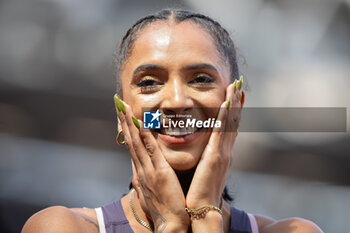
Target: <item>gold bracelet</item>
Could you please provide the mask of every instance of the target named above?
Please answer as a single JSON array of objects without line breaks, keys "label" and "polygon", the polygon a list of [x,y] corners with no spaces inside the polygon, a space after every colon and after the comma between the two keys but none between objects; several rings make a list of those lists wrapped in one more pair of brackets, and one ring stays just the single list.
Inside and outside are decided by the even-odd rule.
[{"label": "gold bracelet", "polygon": [[219,208],[215,206],[209,205],[208,205],[195,209],[193,209],[185,208],[186,212],[188,213],[191,218],[191,219],[195,219],[204,218],[207,213],[211,210],[214,210],[218,212],[222,215],[222,210]]}]

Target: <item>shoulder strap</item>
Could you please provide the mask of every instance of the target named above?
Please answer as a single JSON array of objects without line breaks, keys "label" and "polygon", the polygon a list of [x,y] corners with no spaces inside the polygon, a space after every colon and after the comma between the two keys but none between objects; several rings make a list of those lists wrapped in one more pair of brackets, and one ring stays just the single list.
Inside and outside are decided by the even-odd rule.
[{"label": "shoulder strap", "polygon": [[230,233],[254,233],[256,232],[252,232],[252,229],[250,219],[247,213],[241,210],[234,208],[236,207],[231,206],[231,214],[230,229]]},{"label": "shoulder strap", "polygon": [[258,229],[258,225],[256,219],[253,214],[248,213],[248,216],[249,218],[252,231],[252,233],[259,233]]},{"label": "shoulder strap", "polygon": [[[101,233],[131,233],[133,232],[126,217],[122,208],[120,199],[118,202],[114,202],[105,206],[95,209],[97,216],[100,232]],[[230,233],[258,233],[258,228],[256,220],[254,216],[250,214],[248,214],[241,210],[231,207]]]},{"label": "shoulder strap", "polygon": [[112,203],[96,209],[96,214],[97,214],[100,231],[100,233],[133,233],[133,232],[125,215],[121,204],[121,200]]},{"label": "shoulder strap", "polygon": [[95,208],[96,213],[99,227],[99,233],[106,233],[105,225],[104,222],[103,215],[101,207],[97,208]]}]

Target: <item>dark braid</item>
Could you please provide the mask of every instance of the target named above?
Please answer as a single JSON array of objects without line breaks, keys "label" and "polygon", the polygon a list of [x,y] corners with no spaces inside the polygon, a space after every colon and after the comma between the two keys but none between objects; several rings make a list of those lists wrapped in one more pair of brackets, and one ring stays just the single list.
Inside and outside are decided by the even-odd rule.
[{"label": "dark braid", "polygon": [[120,73],[122,67],[132,51],[132,46],[140,31],[146,26],[153,22],[165,20],[175,19],[179,23],[185,21],[191,21],[196,23],[206,29],[206,30],[213,38],[219,53],[224,61],[225,61],[229,64],[231,73],[231,82],[239,78],[239,72],[236,54],[236,48],[228,32],[216,21],[204,15],[186,10],[174,9],[164,9],[152,15],[150,15],[140,19],[128,30],[114,54],[114,62],[117,87],[117,93],[122,96]]},{"label": "dark braid", "polygon": [[[114,62],[117,85],[117,93],[122,96],[120,75],[122,67],[131,53],[133,45],[138,35],[145,26],[157,21],[164,21],[173,19],[178,23],[186,21],[191,21],[201,26],[211,35],[220,55],[221,55],[222,59],[229,64],[231,73],[231,81],[239,78],[239,72],[236,54],[236,48],[228,32],[216,21],[204,15],[186,10],[176,9],[164,9],[152,15],[150,15],[140,19],[128,30],[114,54]],[[229,193],[227,186],[226,186],[222,194],[223,199],[230,202],[234,200],[234,199]],[[130,181],[129,187],[131,190],[132,184]]]}]

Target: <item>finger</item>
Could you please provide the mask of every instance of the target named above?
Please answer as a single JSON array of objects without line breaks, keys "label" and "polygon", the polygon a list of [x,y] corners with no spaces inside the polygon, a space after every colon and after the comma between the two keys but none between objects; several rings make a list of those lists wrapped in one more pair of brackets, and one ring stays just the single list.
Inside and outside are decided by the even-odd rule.
[{"label": "finger", "polygon": [[[132,146],[132,142],[131,137],[129,130],[129,128],[127,124],[125,114],[120,109],[120,102],[119,105],[116,101],[116,109],[119,109],[119,117],[121,128],[123,131],[124,136],[125,144],[131,156],[131,157],[135,164],[135,166],[137,170],[141,168],[142,168],[142,166]],[[115,99],[118,98],[118,101],[121,101],[117,95],[114,96]]]},{"label": "finger", "polygon": [[138,127],[137,129],[136,123],[137,121],[139,127],[140,125],[135,116],[133,121],[133,118],[132,120],[133,115],[132,111],[129,105],[125,104],[126,113],[125,117],[127,126],[128,126],[129,132],[130,134],[131,144],[135,152],[136,156],[140,162],[140,163],[145,170],[153,170],[153,166],[150,158],[143,142],[140,136],[140,131]]},{"label": "finger", "polygon": [[[225,131],[231,133],[235,134],[237,131],[239,124],[239,123],[241,116],[241,101],[240,103],[241,95],[241,91],[237,88],[233,88],[231,94],[232,92],[232,101],[231,106],[229,109]],[[235,84],[233,85],[236,85],[236,81]]]},{"label": "finger", "polygon": [[[221,121],[221,124],[219,128],[215,128],[213,129],[208,142],[209,147],[207,148],[212,148],[215,150],[219,150],[221,149],[218,149],[222,147],[223,139],[225,132],[225,127],[228,110],[229,107],[230,109],[231,101],[230,93],[232,96],[233,84],[230,84],[226,89],[226,99],[221,105],[216,119],[217,121]],[[213,161],[217,160],[217,157],[212,156],[212,154],[215,155],[221,156],[221,153],[205,153],[203,154],[211,157],[209,159],[204,157],[203,158],[203,159],[207,159],[207,161]]]},{"label": "finger", "polygon": [[230,84],[226,89],[226,99],[221,105],[216,119],[217,121],[221,121],[221,126],[218,128],[214,128],[211,136],[209,140],[209,142],[214,143],[220,143],[222,136],[223,138],[223,133],[225,129],[226,125],[226,118],[228,110],[229,109],[231,108],[232,102],[232,96],[233,84]]},{"label": "finger", "polygon": [[132,165],[132,170],[133,174],[132,185],[135,190],[139,190],[140,188],[139,180],[137,172],[135,165],[133,161],[131,161]]},{"label": "finger", "polygon": [[[138,128],[142,123],[142,121],[136,119],[132,120],[131,116],[133,115],[130,106],[124,103],[125,107],[126,117],[121,112],[121,119],[126,122],[129,131],[130,137],[133,141],[132,142],[132,146],[140,166],[145,170],[152,172],[153,170],[153,166],[156,165],[156,167],[164,166],[168,165],[154,137],[150,131],[144,131],[142,127]],[[138,167],[135,160],[136,169]],[[135,126],[137,123],[138,127]]]},{"label": "finger", "polygon": [[132,183],[134,190],[135,188],[136,193],[135,193],[137,196],[139,200],[143,200],[144,202],[144,194],[143,196],[144,191],[146,190],[141,187],[145,185],[141,185],[140,182],[140,178],[136,170],[134,163],[132,161],[133,178]]},{"label": "finger", "polygon": [[241,75],[239,80],[236,80],[235,83],[234,87],[235,85],[234,92],[237,97],[238,95],[238,99],[240,102],[240,107],[242,108],[244,104],[245,100],[245,94],[243,90],[244,82],[243,80],[245,80],[243,77],[243,75]]},{"label": "finger", "polygon": [[[241,112],[243,104],[244,98],[244,94],[243,90],[237,87],[238,86],[237,81],[235,81],[233,89],[232,101],[232,105],[228,112],[227,122],[225,131],[227,132],[226,136],[223,141],[223,144],[228,146],[228,150],[232,150],[233,145],[238,134],[238,130],[241,117]],[[242,86],[243,79],[241,79],[241,83],[240,86]]]},{"label": "finger", "polygon": [[245,99],[245,94],[243,90],[243,77],[241,74],[239,81],[236,81],[236,84],[237,88],[234,88],[234,94],[235,98],[233,101],[233,111],[231,111],[233,116],[234,122],[233,127],[229,129],[233,132],[238,132],[239,123],[241,118],[241,112]]},{"label": "finger", "polygon": [[[140,130],[140,134],[141,138],[153,165],[155,169],[161,169],[159,168],[169,167],[169,165],[164,156],[158,144],[151,131],[149,130],[145,130],[141,127]],[[142,124],[142,121],[139,121],[141,126]]]}]

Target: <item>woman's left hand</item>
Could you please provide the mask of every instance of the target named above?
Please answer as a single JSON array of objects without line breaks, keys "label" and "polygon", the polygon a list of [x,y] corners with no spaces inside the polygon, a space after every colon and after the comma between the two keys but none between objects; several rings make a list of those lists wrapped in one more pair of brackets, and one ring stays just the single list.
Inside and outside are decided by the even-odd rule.
[{"label": "woman's left hand", "polygon": [[244,101],[240,92],[237,87],[236,93],[233,89],[234,84],[230,84],[226,90],[226,101],[223,102],[218,113],[217,120],[221,120],[222,124],[220,129],[215,128],[211,134],[208,144],[203,152],[201,159],[197,167],[188,192],[186,198],[186,204],[187,208],[194,209],[207,205],[219,206],[221,201],[221,195],[226,184],[227,177],[232,159],[231,155],[235,139],[237,137],[242,105],[241,100]]}]

